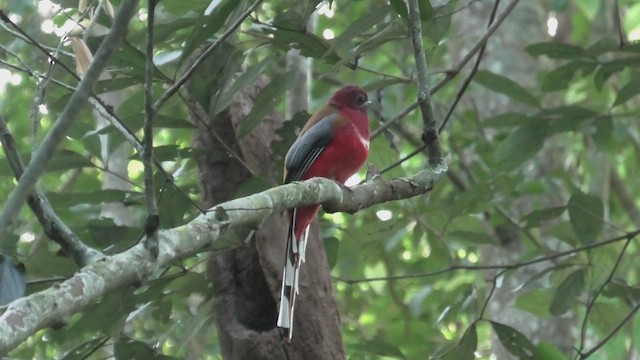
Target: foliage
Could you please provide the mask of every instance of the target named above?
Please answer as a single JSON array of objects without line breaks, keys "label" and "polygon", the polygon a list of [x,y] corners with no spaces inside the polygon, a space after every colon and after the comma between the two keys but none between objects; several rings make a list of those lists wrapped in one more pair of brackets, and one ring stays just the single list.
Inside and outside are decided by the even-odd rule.
[{"label": "foliage", "polygon": [[[640,226],[637,166],[640,152],[639,113],[639,45],[628,40],[640,35],[640,5],[631,0],[619,0],[621,39],[608,1],[548,1],[518,6],[512,15],[529,16],[535,7],[538,33],[517,48],[493,46],[441,134],[450,167],[449,179],[439,183],[428,196],[379,205],[353,215],[333,214],[323,216],[322,227],[343,323],[343,335],[348,358],[434,358],[455,359],[490,358],[496,338],[514,358],[569,359],[595,350],[599,359],[618,359],[640,353],[635,313],[640,305],[637,270],[632,259],[640,252],[635,237]],[[416,102],[415,70],[404,2],[268,0],[202,64],[205,76],[196,76],[186,85],[212,114],[226,108],[234,95],[264,73],[271,79],[239,133],[248,133],[272,107],[284,108],[284,95],[292,80],[282,65],[285,53],[292,48],[313,59],[312,110],[320,106],[340,83],[358,83],[368,90],[375,104],[371,116],[373,130]],[[114,292],[69,319],[60,330],[46,329],[38,332],[11,354],[15,358],[101,358],[110,347],[119,358],[219,358],[219,349],[210,312],[211,292],[203,273],[204,254],[197,254],[164,271],[147,284]],[[110,135],[109,153],[125,140],[112,125],[97,129],[90,106],[85,108],[38,183],[63,221],[90,246],[113,254],[138,242],[145,218],[142,165],[133,149],[127,155],[129,190],[101,190],[101,182],[109,171],[99,137]],[[5,23],[0,35],[0,113],[6,120],[23,158],[27,159],[57,117],[78,81],[61,66],[49,64],[45,55]],[[222,35],[252,1],[162,1],[156,10],[153,92],[157,99],[179,77],[202,48]],[[156,173],[155,180],[162,229],[186,223],[199,211],[193,204],[198,198],[188,109],[183,98],[174,96],[158,110],[154,132],[155,154],[173,178]],[[474,10],[488,15],[491,1],[420,1],[432,86],[445,81],[433,98],[444,115],[470,71],[471,63],[459,74],[450,71],[467,52],[481,34],[464,33],[464,17]],[[76,69],[74,51],[64,39],[71,32],[83,38],[94,52],[112,22],[108,7],[96,1],[81,10],[75,1],[0,2],[5,13],[71,70]],[[147,5],[145,1],[94,92],[99,95],[114,91],[124,93],[124,101],[114,112],[141,138],[143,121]],[[73,274],[78,268],[49,240],[26,207],[11,230],[9,253],[25,265],[28,295]],[[420,146],[421,117],[415,110],[372,141],[369,163],[383,170]],[[578,337],[542,341],[490,311],[492,304],[515,310],[542,324],[565,315]],[[426,165],[426,155],[420,153],[383,173],[385,177],[412,175]],[[100,215],[104,203],[124,203],[134,225],[121,225]],[[0,159],[0,197],[5,199],[15,186],[4,154]],[[530,72],[501,72],[500,57],[509,55],[534,66]],[[554,38],[546,33],[546,21],[552,18],[570,25]],[[274,149],[279,159],[293,139],[294,132],[288,129]],[[312,12],[319,12],[315,32],[303,30]],[[505,303],[493,295],[508,283],[511,299]],[[260,190],[264,183],[258,180],[241,188],[244,194]],[[500,32],[488,41],[500,43],[514,34]],[[504,259],[490,255],[497,248],[509,249]],[[91,30],[88,35],[73,23],[78,22]],[[4,260],[3,271],[15,272]]]}]

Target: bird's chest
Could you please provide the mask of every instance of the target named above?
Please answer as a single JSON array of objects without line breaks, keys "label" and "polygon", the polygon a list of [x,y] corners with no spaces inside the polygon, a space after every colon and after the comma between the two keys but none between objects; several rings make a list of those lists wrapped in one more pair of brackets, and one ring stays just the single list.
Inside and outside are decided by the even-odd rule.
[{"label": "bird's chest", "polygon": [[369,143],[368,134],[364,134],[357,128],[353,126],[346,126],[335,131],[332,142],[328,145],[309,171],[307,178],[318,176],[330,178],[342,183],[358,171],[366,161],[369,150]]}]

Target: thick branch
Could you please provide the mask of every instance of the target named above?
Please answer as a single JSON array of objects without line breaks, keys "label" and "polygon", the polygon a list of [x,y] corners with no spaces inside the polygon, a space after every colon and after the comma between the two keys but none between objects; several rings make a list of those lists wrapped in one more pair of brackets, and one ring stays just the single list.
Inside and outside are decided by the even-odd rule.
[{"label": "thick branch", "polygon": [[60,115],[43,140],[38,150],[33,156],[16,187],[12,192],[6,202],[0,215],[0,244],[4,243],[4,232],[8,230],[9,224],[19,212],[25,201],[31,192],[35,184],[45,169],[46,165],[53,155],[55,150],[87,100],[93,86],[97,80],[108,59],[127,30],[129,21],[137,8],[137,0],[123,2],[117,16],[115,17],[112,29],[101,44],[89,68]]},{"label": "thick branch", "polygon": [[60,321],[81,310],[107,292],[116,288],[140,282],[158,266],[166,266],[171,262],[199,251],[206,247],[217,249],[229,248],[239,244],[222,242],[221,235],[230,228],[241,227],[259,227],[270,215],[279,213],[286,209],[317,203],[323,204],[332,211],[355,212],[366,207],[388,201],[402,199],[426,193],[445,173],[447,167],[440,166],[430,167],[410,178],[389,180],[378,178],[369,183],[349,189],[330,180],[321,178],[279,186],[257,194],[223,203],[189,223],[178,228],[159,231],[159,255],[154,260],[142,243],[120,254],[90,264],[71,278],[52,288],[14,301],[0,318],[0,355],[6,353],[40,329]]}]

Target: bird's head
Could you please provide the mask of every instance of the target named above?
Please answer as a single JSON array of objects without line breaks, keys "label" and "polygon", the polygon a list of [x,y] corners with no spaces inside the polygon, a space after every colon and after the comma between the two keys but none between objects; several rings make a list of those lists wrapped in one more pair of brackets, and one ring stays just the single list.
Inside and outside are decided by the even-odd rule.
[{"label": "bird's head", "polygon": [[348,85],[338,90],[331,98],[328,103],[328,105],[332,105],[338,108],[349,108],[360,111],[365,112],[367,107],[371,105],[371,101],[368,100],[367,93],[361,88],[357,86],[353,85]]}]

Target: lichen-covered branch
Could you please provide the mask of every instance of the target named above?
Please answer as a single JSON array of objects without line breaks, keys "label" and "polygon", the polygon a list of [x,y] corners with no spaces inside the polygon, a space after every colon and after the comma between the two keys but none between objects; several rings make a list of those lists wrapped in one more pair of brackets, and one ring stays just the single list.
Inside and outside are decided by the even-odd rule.
[{"label": "lichen-covered branch", "polygon": [[175,259],[186,257],[204,249],[223,249],[233,247],[236,243],[224,243],[220,236],[231,227],[259,227],[270,215],[279,213],[285,209],[321,202],[330,211],[354,212],[373,205],[389,201],[403,199],[426,193],[445,173],[446,165],[434,166],[430,166],[415,176],[409,178],[386,180],[379,177],[363,185],[347,188],[327,179],[319,178],[284,185],[246,197],[233,200],[219,205],[187,224],[173,229],[159,231],[159,256],[154,259],[141,243],[122,253],[90,264],[69,279],[49,289],[12,302],[0,319],[0,355],[5,354],[37,331],[76,313],[111,290],[143,281],[157,267],[165,266]]}]

